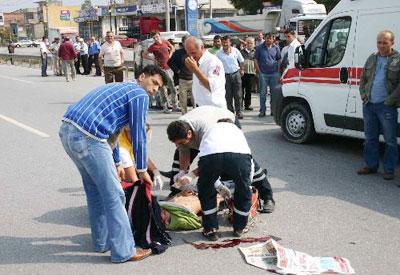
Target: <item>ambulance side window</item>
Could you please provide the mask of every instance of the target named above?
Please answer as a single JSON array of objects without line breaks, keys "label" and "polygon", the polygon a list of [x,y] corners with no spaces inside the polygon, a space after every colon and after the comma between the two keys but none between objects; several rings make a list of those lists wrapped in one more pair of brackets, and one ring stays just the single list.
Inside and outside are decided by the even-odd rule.
[{"label": "ambulance side window", "polygon": [[309,60],[308,58],[309,67],[328,67],[333,66],[339,63],[342,59],[345,53],[347,44],[347,40],[350,29],[351,21],[351,17],[343,17],[341,18],[337,18],[326,24],[323,28],[311,43],[308,48],[309,52]]},{"label": "ambulance side window", "polygon": [[323,55],[323,50],[327,34],[330,26],[328,24],[324,26],[324,27],[319,33],[308,47],[309,51],[309,66],[312,67],[320,67]]}]

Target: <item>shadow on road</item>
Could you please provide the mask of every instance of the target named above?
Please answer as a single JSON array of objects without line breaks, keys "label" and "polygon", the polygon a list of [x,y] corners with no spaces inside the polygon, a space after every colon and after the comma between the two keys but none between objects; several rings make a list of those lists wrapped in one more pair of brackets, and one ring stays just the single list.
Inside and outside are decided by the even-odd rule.
[{"label": "shadow on road", "polygon": [[109,255],[96,253],[97,254],[88,254],[89,251],[92,251],[89,234],[82,234],[80,235],[52,238],[40,238],[30,237],[26,238],[20,237],[0,236],[1,249],[0,256],[0,265],[22,264],[31,263],[37,264],[40,263],[88,263],[109,264]]},{"label": "shadow on road", "polygon": [[68,225],[72,226],[88,228],[89,227],[87,209],[86,204],[85,206],[65,208],[66,209],[59,209],[50,211],[37,218],[34,218],[34,220],[39,222],[44,223],[63,225]]},{"label": "shadow on road", "polygon": [[393,181],[384,181],[381,174],[366,176],[360,176],[356,174],[356,170],[364,165],[362,157],[362,140],[332,136],[320,136],[313,143],[305,145],[298,145],[287,142],[283,137],[279,128],[248,132],[246,136],[250,144],[258,144],[258,148],[251,148],[255,159],[260,162],[262,166],[268,169],[270,177],[279,179],[286,184],[283,188],[274,188],[272,179],[272,185],[274,192],[293,192],[307,196],[319,196],[332,197],[396,218],[400,218],[400,206],[397,201],[400,195],[399,180],[399,172],[396,170],[397,178]]}]

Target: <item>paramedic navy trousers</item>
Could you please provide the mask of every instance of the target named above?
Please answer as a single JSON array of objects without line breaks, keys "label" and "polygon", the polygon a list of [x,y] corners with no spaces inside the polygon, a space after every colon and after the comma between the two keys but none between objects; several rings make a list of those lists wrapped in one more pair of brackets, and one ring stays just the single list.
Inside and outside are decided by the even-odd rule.
[{"label": "paramedic navy trousers", "polygon": [[71,124],[63,122],[60,129],[59,135],[64,148],[66,152],[75,164],[81,175],[87,200],[90,226],[91,226],[92,240],[96,252],[104,252],[111,249],[111,261],[117,263],[126,261],[136,254],[135,245],[131,228],[127,213],[125,209],[125,196],[118,178],[113,159],[111,149],[107,142],[101,142],[90,138]]},{"label": "paramedic navy trousers", "polygon": [[198,189],[198,193],[203,213],[202,222],[205,231],[214,228],[218,229],[217,210],[217,193],[213,183],[223,175],[227,176],[233,180],[235,184],[234,201],[234,213],[233,217],[234,221],[233,226],[234,230],[240,230],[246,227],[251,204],[251,192],[250,188],[251,182],[252,159],[251,155],[226,152],[228,153],[218,153],[200,157],[198,164],[199,172],[199,176],[197,185]]}]

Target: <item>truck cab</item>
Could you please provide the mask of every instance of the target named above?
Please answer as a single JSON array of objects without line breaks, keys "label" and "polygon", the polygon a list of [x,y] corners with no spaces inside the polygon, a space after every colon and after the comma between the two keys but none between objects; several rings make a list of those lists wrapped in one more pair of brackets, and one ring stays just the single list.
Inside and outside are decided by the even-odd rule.
[{"label": "truck cab", "polygon": [[400,15],[400,2],[395,0],[342,0],[328,15],[303,46],[298,47],[296,51],[296,67],[286,69],[281,78],[281,85],[274,91],[272,99],[272,110],[275,122],[280,125],[284,136],[288,141],[296,143],[303,143],[311,141],[316,133],[323,134],[333,134],[360,138],[364,138],[363,125],[362,103],[359,93],[359,84],[363,66],[369,55],[377,51],[376,46],[376,37],[379,32],[386,29],[394,32],[396,37],[395,46],[399,44],[400,26],[397,22]]}]

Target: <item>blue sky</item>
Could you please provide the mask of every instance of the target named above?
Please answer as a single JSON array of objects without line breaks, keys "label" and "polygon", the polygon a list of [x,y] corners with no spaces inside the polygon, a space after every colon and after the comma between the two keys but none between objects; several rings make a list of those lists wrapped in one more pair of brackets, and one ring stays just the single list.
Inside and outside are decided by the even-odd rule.
[{"label": "blue sky", "polygon": [[[0,12],[8,12],[20,9],[21,8],[26,8],[35,7],[39,6],[38,5],[34,3],[38,1],[39,0],[0,0]],[[63,0],[63,4],[66,5],[81,5],[83,1],[84,0]],[[93,5],[101,5],[106,4],[110,1],[106,0],[92,0]]]}]

